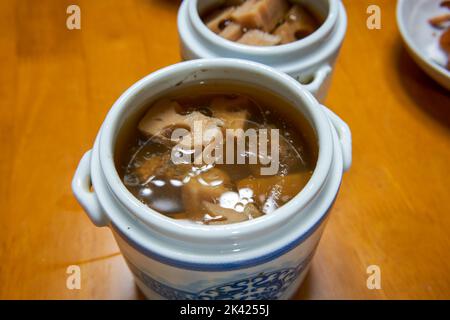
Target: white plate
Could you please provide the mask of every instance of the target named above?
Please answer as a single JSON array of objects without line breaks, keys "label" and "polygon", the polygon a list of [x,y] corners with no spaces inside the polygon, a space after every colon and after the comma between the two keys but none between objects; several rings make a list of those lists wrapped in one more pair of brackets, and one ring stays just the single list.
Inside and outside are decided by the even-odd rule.
[{"label": "white plate", "polygon": [[429,23],[429,19],[442,14],[450,12],[450,10],[440,7],[442,0],[398,0],[397,7],[397,20],[401,35],[411,55],[418,65],[430,76],[450,91],[450,72],[444,66],[446,63],[446,56],[439,46],[439,38],[443,31],[432,27]]}]

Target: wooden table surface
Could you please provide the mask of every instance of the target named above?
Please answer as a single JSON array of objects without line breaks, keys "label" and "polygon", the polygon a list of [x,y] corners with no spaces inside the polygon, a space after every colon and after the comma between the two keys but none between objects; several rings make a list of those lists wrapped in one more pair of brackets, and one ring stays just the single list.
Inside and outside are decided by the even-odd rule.
[{"label": "wooden table surface", "polygon": [[[0,226],[0,299],[53,299],[106,298],[129,299],[142,298],[108,228],[95,228],[72,196],[70,184],[75,169],[83,153],[92,147],[94,138],[109,108],[122,92],[137,80],[157,69],[180,61],[176,22],[179,1],[161,0],[69,0],[19,0],[0,2]],[[395,21],[395,0],[346,0],[349,19],[348,33],[338,61],[332,86],[326,104],[347,121],[353,132],[354,165],[344,179],[340,193],[306,281],[295,297],[301,299],[405,299],[450,298],[450,94],[435,84],[412,62],[402,45]],[[378,4],[382,11],[382,30],[367,30],[366,10],[369,4]],[[69,31],[66,27],[66,7],[77,3],[81,9],[81,30]],[[81,268],[81,290],[66,289],[66,267],[78,264]],[[381,290],[368,290],[366,267],[377,264],[381,270]]]}]

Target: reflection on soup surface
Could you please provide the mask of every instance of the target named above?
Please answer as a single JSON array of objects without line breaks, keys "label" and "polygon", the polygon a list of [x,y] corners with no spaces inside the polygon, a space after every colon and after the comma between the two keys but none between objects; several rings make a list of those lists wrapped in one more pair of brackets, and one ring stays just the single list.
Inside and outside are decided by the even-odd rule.
[{"label": "reflection on soup surface", "polygon": [[186,219],[205,224],[222,224],[235,223],[257,218],[266,214],[276,214],[275,210],[290,200],[299,193],[311,177],[317,158],[318,148],[315,135],[309,123],[289,102],[274,94],[249,85],[223,82],[202,82],[180,86],[167,92],[144,108],[145,113],[139,115],[120,131],[116,152],[116,166],[125,185],[134,196],[149,207],[171,218]]}]

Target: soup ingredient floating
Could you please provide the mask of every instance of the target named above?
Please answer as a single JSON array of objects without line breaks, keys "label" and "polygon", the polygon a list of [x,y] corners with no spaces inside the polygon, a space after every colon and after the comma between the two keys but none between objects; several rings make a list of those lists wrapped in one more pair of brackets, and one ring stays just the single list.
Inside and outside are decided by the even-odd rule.
[{"label": "soup ingredient floating", "polygon": [[321,24],[319,19],[306,6],[285,0],[244,0],[246,1],[227,0],[224,4],[209,11],[203,15],[203,20],[210,30],[222,37],[229,40],[248,45],[259,46],[272,46],[290,43],[305,38],[317,30]]},{"label": "soup ingredient floating", "polygon": [[[178,93],[164,97],[151,104],[127,140],[125,150],[121,150],[118,167],[123,169],[122,176],[123,182],[136,198],[151,208],[172,218],[185,219],[204,224],[228,224],[254,219],[266,214],[271,214],[301,191],[312,175],[317,157],[317,148],[313,132],[304,119],[296,121],[294,116],[282,116],[276,111],[284,108],[283,104],[277,100],[273,100],[252,88],[253,95],[237,92],[226,87],[204,84],[200,86],[189,86]],[[261,167],[267,168],[267,163],[251,163],[250,159],[255,150],[249,147],[250,136],[242,137],[244,133],[248,134],[248,128],[257,135],[256,160],[265,156],[274,158],[271,147],[272,142],[270,132],[266,154],[262,152],[260,135],[272,129],[279,129],[279,137],[277,150],[279,167],[272,175],[262,174]],[[211,145],[219,135],[226,137],[226,129],[234,130],[230,140],[224,139],[220,146],[224,152],[222,161],[207,163],[203,160],[195,162],[198,156],[196,150],[203,151]],[[174,140],[174,131],[179,128],[186,129],[186,134]],[[174,161],[173,155],[180,151],[186,157],[184,161]],[[197,124],[208,135],[197,136],[195,128]],[[246,147],[239,150],[237,140],[245,138]],[[238,153],[244,158],[245,163],[236,162]],[[231,149],[234,161],[225,160]]]}]

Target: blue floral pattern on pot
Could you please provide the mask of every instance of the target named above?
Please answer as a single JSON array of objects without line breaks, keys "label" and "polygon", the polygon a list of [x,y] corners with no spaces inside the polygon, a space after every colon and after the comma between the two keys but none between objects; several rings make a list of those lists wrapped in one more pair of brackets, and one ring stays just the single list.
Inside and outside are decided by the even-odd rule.
[{"label": "blue floral pattern on pot", "polygon": [[199,292],[191,292],[174,288],[174,287],[161,283],[135,267],[131,262],[127,261],[133,273],[149,288],[164,298],[171,300],[271,300],[280,298],[286,290],[305,269],[312,257],[312,253],[296,267],[279,269],[279,270],[263,272],[249,276],[245,278],[228,282],[223,284],[205,289]]}]

